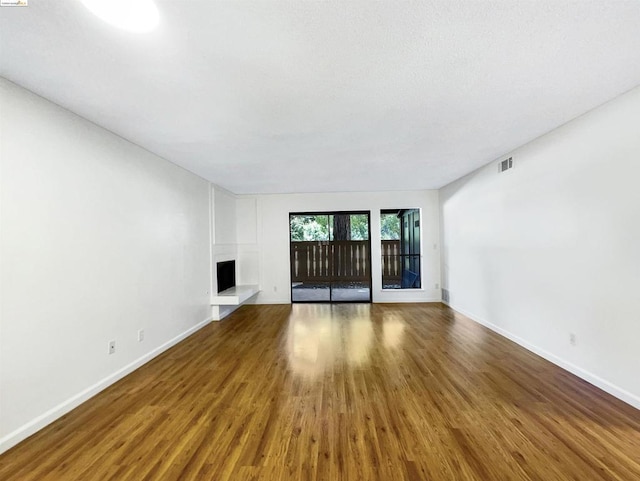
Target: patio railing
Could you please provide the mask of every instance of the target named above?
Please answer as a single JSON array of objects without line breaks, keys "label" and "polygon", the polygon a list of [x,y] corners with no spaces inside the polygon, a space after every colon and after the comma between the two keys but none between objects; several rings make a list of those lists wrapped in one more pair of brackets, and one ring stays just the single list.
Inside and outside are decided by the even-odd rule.
[{"label": "patio railing", "polygon": [[368,281],[370,277],[370,254],[368,241],[334,241],[330,242],[306,241],[304,242],[291,242],[291,249],[292,282],[314,282],[342,281],[349,282]]}]

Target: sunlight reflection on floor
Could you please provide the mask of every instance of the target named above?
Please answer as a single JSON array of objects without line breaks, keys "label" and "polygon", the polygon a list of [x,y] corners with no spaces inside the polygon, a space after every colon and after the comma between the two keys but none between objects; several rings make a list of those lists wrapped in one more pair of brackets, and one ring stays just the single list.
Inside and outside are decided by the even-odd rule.
[{"label": "sunlight reflection on floor", "polygon": [[289,366],[295,374],[308,378],[315,378],[343,363],[349,368],[364,368],[370,365],[372,354],[377,348],[391,351],[401,349],[404,337],[405,323],[401,317],[391,312],[385,312],[382,321],[375,323],[372,318],[369,304],[343,304],[339,305],[321,304],[300,304],[293,306],[289,320],[286,341]]}]

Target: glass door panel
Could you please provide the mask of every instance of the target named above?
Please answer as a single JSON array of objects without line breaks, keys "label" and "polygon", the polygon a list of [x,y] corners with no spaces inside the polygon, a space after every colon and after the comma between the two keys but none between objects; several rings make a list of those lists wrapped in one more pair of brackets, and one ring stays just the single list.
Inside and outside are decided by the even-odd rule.
[{"label": "glass door panel", "polygon": [[335,213],[334,217],[333,234],[333,273],[331,286],[333,302],[370,302],[371,298],[370,252],[369,229],[369,213]]},{"label": "glass door panel", "polygon": [[312,213],[290,214],[292,302],[371,302],[370,239],[369,212],[336,212],[334,213]]},{"label": "glass door panel", "polygon": [[290,215],[291,271],[291,293],[293,302],[331,302],[331,297],[331,248],[329,242],[331,231],[329,215],[316,214]]}]

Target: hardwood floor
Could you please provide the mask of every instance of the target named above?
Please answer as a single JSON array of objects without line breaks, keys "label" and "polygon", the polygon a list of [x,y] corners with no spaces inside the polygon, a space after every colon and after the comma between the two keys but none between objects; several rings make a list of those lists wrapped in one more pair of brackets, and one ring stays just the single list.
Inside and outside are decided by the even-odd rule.
[{"label": "hardwood floor", "polygon": [[489,481],[520,480],[640,480],[640,412],[440,304],[364,305],[315,305],[245,306],[221,323],[213,323],[0,457],[0,479],[5,480],[280,480],[431,480],[470,480]]}]

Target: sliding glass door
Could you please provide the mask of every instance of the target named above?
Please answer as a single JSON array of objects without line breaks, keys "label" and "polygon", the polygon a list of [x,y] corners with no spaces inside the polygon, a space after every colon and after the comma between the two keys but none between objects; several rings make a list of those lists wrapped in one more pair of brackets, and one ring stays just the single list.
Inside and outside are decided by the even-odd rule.
[{"label": "sliding glass door", "polygon": [[292,302],[371,302],[371,277],[370,216],[368,211],[346,212],[296,213],[290,214],[290,257]]}]

